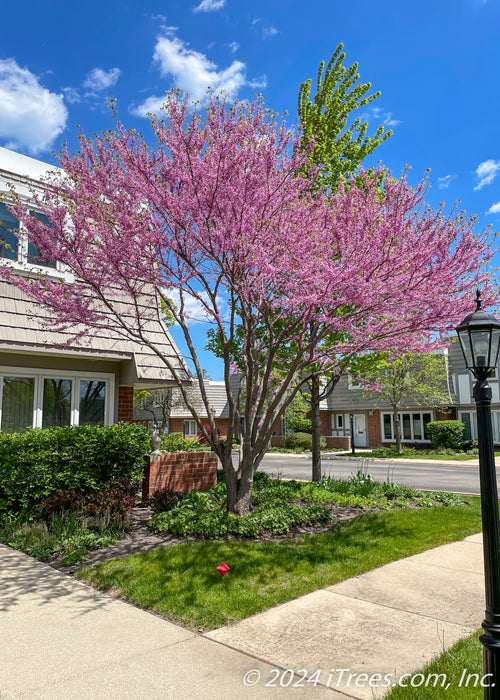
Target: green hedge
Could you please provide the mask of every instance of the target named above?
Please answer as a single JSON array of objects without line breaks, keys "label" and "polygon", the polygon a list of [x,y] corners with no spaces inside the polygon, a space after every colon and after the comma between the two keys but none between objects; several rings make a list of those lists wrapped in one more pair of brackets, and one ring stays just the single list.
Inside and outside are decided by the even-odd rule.
[{"label": "green hedge", "polygon": [[116,425],[104,426],[57,427],[43,429],[31,429],[23,433],[6,434],[0,432],[0,512],[18,512],[23,509],[29,511],[44,498],[56,490],[72,488],[83,494],[89,494],[108,485],[114,480],[128,475],[138,486],[143,476],[144,462],[143,457],[150,449],[149,433],[143,425],[122,423]]},{"label": "green hedge", "polygon": [[457,450],[461,449],[466,436],[466,428],[463,422],[456,420],[446,420],[444,421],[434,421],[427,424],[428,435],[434,447]]},{"label": "green hedge", "polygon": [[[297,432],[292,434],[285,437],[285,448],[289,449],[293,449],[312,450],[312,435],[308,433]],[[320,441],[321,449],[326,449],[326,439],[321,436]]]}]

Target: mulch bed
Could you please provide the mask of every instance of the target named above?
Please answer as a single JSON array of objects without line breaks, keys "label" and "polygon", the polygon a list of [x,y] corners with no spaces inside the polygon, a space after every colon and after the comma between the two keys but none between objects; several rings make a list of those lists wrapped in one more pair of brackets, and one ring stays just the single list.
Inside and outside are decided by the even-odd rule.
[{"label": "mulch bed", "polygon": [[[200,538],[192,537],[181,537],[167,533],[155,533],[146,525],[152,516],[151,508],[138,506],[131,511],[132,528],[124,538],[104,549],[90,551],[84,563],[67,567],[61,565],[58,559],[46,562],[54,568],[69,575],[73,575],[77,570],[86,566],[97,564],[113,559],[126,557],[137,553],[149,551],[158,547],[194,541]],[[327,523],[321,522],[306,526],[295,526],[289,533],[282,535],[275,535],[271,533],[262,533],[255,541],[279,541],[302,535],[326,532],[336,525],[371,509],[362,509],[354,507],[345,507],[325,504],[332,514],[332,521]]]}]

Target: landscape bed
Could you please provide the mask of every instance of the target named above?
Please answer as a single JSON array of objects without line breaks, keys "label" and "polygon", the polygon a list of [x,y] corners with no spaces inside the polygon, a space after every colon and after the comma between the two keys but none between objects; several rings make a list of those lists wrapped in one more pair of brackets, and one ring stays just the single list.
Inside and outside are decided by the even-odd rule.
[{"label": "landscape bed", "polygon": [[[410,498],[409,491],[402,498],[407,501],[394,508],[396,498],[386,499],[385,505],[374,506],[374,492],[384,488],[358,476],[351,480],[340,482],[345,490],[357,488],[358,493],[339,494],[351,516],[353,507],[359,508],[359,515],[344,521],[325,524],[325,531],[294,536],[289,532],[273,537],[267,529],[254,539],[224,535],[225,539],[202,539],[169,546],[81,569],[76,576],[84,581],[192,629],[208,630],[237,621],[281,603],[391,562],[446,543],[459,540],[481,530],[480,499],[476,498],[460,499],[455,496],[421,494],[421,506],[417,506],[418,498]],[[302,502],[326,502],[325,489],[313,484],[261,479],[261,492],[267,489],[280,494],[280,503],[287,495],[300,493]],[[229,566],[229,573],[223,578],[217,569],[223,561]],[[346,501],[366,499],[365,509]],[[389,494],[401,487],[385,485]],[[209,511],[200,509],[199,513],[201,522]],[[330,504],[335,501],[335,494],[330,493]],[[363,487],[370,492],[361,495]]]}]

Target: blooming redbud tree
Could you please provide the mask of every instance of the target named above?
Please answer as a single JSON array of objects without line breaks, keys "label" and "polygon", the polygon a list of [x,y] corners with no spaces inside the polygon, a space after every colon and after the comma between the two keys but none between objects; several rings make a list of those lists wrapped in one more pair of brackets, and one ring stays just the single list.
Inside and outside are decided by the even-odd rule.
[{"label": "blooming redbud tree", "polygon": [[[75,335],[112,331],[150,347],[167,365],[201,431],[222,462],[227,484],[229,509],[240,514],[250,510],[253,476],[267,450],[275,423],[298,390],[311,366],[335,369],[356,353],[387,350],[391,352],[421,350],[462,318],[469,306],[472,286],[485,280],[480,271],[491,255],[485,234],[474,235],[472,222],[428,210],[423,203],[425,183],[411,189],[405,178],[394,179],[379,171],[374,177],[363,173],[335,196],[310,195],[310,182],[298,174],[306,158],[293,134],[258,102],[232,105],[212,97],[203,113],[191,110],[179,95],[172,95],[166,102],[162,119],[151,119],[157,143],[153,148],[138,134],[120,127],[92,140],[82,136],[78,154],[61,153],[60,160],[65,176],[52,179],[38,205],[51,223],[33,218],[19,203],[16,210],[43,258],[60,260],[74,275],[74,282],[25,278],[10,272],[10,280],[53,313],[60,326],[74,328]],[[196,299],[219,339],[227,395],[228,431],[226,444],[220,443],[189,324],[188,308]],[[200,385],[203,406],[193,404],[176,364],[162,353],[151,323],[163,309],[182,329]],[[240,347],[239,365],[243,371],[245,434],[241,447],[239,471],[234,470],[231,459],[232,436],[239,408],[231,390],[230,377],[234,348]]]}]

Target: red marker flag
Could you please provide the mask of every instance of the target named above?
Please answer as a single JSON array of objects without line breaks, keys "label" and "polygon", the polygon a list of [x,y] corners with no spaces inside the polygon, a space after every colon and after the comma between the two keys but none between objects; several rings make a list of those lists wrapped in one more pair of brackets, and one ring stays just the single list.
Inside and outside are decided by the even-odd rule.
[{"label": "red marker flag", "polygon": [[230,568],[223,562],[217,567],[216,568],[223,577],[229,572]]}]

